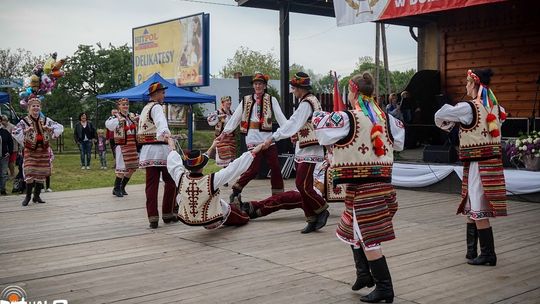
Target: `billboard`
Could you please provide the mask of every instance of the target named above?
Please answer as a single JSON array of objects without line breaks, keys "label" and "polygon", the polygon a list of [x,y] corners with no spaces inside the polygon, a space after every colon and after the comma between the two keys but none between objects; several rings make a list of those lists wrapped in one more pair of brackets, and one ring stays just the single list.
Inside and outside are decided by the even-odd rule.
[{"label": "billboard", "polygon": [[417,15],[434,12],[460,8],[477,5],[506,1],[507,0],[334,0],[334,9],[338,26],[374,21],[380,21],[402,17]]},{"label": "billboard", "polygon": [[176,83],[176,85],[182,87],[207,86],[209,79],[209,15],[203,13],[139,27],[132,29],[133,57],[133,83],[137,85],[143,82],[155,73],[159,73],[163,78]]}]

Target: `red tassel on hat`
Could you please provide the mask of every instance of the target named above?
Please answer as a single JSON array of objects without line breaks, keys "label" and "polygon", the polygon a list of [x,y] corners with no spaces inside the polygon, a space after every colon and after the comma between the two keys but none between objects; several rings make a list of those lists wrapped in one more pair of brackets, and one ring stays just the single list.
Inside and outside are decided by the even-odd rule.
[{"label": "red tassel on hat", "polygon": [[507,115],[506,113],[501,111],[499,114],[501,120],[506,120],[507,116]]}]

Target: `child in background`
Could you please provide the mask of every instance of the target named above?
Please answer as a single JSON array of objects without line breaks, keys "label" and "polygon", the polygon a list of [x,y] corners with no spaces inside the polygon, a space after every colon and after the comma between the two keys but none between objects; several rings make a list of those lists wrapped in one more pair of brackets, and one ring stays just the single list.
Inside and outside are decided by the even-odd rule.
[{"label": "child in background", "polygon": [[101,164],[101,169],[105,170],[107,167],[106,151],[107,141],[108,141],[106,137],[105,138],[105,133],[104,129],[99,129],[97,133],[98,133],[98,143],[97,141],[99,155]]}]

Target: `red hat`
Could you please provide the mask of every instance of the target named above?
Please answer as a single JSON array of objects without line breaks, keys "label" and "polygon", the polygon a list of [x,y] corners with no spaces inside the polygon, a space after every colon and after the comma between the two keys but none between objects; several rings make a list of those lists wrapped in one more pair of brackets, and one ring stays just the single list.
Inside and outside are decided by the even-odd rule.
[{"label": "red hat", "polygon": [[269,80],[269,76],[261,73],[256,73],[253,77],[251,81],[252,84],[257,81],[260,81],[266,84],[267,84],[268,80]]},{"label": "red hat", "polygon": [[166,90],[168,87],[163,86],[160,82],[154,82],[149,86],[148,91],[150,95],[160,90]]}]

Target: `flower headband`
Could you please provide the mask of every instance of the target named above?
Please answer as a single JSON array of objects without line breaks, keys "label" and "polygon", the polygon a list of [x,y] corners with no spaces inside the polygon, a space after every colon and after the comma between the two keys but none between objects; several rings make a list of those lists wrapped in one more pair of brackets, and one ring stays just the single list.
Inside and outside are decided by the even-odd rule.
[{"label": "flower headband", "polygon": [[480,79],[473,71],[469,69],[467,72],[467,75],[468,79],[472,79],[473,80],[475,84],[480,84]]},{"label": "flower headband", "polygon": [[291,78],[290,84],[294,86],[306,86],[310,85],[310,77],[303,77],[295,75],[292,79]]},{"label": "flower headband", "polygon": [[357,84],[350,79],[349,82],[349,88],[352,93],[357,94],[359,92],[359,88]]}]

